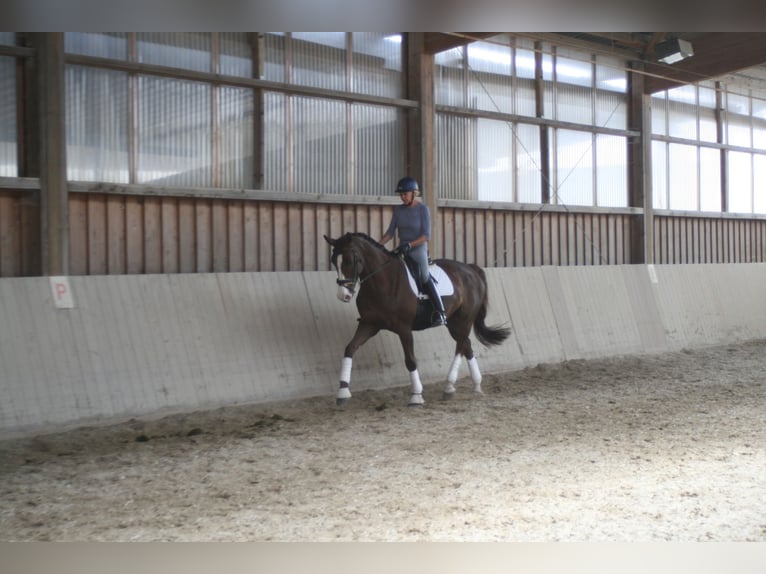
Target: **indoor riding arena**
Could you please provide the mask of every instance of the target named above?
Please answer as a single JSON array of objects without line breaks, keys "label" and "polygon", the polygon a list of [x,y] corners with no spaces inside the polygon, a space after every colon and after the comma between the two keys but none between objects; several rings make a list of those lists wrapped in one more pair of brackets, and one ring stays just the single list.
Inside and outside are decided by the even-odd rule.
[{"label": "indoor riding arena", "polygon": [[[135,33],[0,33],[0,197],[0,541],[239,541],[766,542],[766,175],[766,33],[542,33]],[[488,290],[487,325],[511,330],[502,344],[486,347],[471,335],[476,362],[458,359],[447,325],[414,332],[414,346],[424,405],[409,406],[413,381],[397,334],[383,330],[355,351],[352,370],[343,358],[360,318],[354,301],[338,301],[340,278],[324,238],[359,232],[380,240],[397,205],[396,182],[405,173],[419,180],[433,222],[430,255],[481,266]],[[681,48],[681,61],[665,62],[668,43]],[[338,405],[339,383],[348,383],[352,398]],[[458,364],[456,393],[445,393]]]}]

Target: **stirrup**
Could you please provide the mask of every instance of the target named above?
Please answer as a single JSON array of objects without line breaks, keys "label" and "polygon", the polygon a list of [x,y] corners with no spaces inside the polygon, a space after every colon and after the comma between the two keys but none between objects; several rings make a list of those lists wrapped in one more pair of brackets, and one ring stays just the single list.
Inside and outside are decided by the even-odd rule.
[{"label": "stirrup", "polygon": [[434,312],[432,315],[432,326],[446,326],[447,324],[446,315],[442,313],[438,312]]}]

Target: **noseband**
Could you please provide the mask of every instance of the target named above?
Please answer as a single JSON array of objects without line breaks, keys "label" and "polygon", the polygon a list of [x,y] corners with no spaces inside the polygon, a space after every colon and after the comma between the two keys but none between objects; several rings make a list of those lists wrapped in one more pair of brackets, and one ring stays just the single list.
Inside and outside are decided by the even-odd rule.
[{"label": "noseband", "polygon": [[353,258],[353,268],[354,274],[352,279],[342,278],[340,270],[337,264],[337,259],[340,254],[339,252],[334,252],[332,256],[332,262],[335,267],[339,277],[336,279],[336,283],[340,286],[346,288],[352,294],[354,293],[358,279],[359,281],[359,259],[357,255],[356,250],[352,249],[351,251]]}]

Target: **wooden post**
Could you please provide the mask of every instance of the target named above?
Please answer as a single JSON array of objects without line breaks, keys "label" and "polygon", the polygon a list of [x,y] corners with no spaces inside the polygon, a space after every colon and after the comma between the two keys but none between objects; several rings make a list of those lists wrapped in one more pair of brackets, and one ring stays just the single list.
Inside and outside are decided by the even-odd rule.
[{"label": "wooden post", "polygon": [[[726,143],[724,129],[725,114],[723,92],[724,87],[722,82],[715,82],[715,97],[716,101],[715,108],[716,132],[716,139],[717,143],[722,144]],[[726,149],[722,147],[720,151],[720,186],[721,212],[728,212],[728,170],[727,153]]]},{"label": "wooden post", "polygon": [[654,220],[651,167],[651,94],[644,94],[645,78],[637,63],[629,73],[629,128],[638,131],[639,135],[631,139],[628,146],[629,184],[629,206],[642,208],[644,214],[637,216],[638,220],[631,230],[630,245],[630,263],[639,264],[643,263],[650,264],[654,263]]},{"label": "wooden post", "polygon": [[426,53],[424,43],[425,34],[421,32],[407,33],[406,46],[408,68],[407,83],[407,98],[418,101],[421,105],[416,109],[409,111],[407,145],[407,175],[417,178],[423,190],[423,199],[431,214],[432,229],[429,244],[430,255],[434,258],[441,257],[443,252],[442,237],[437,203],[438,195],[436,184],[435,153],[435,118],[434,55]]},{"label": "wooden post", "polygon": [[[552,180],[551,175],[549,127],[545,125],[541,124],[539,128],[539,132],[541,192],[541,203],[546,204],[551,203]],[[543,43],[538,41],[534,44],[535,62],[535,94],[536,118],[543,118],[545,113],[544,106],[543,52]]]},{"label": "wooden post", "polygon": [[69,242],[68,195],[66,175],[65,104],[64,47],[64,33],[35,33],[30,35],[30,39],[37,52],[36,76],[39,102],[40,174],[41,200],[41,246],[43,275],[67,275],[69,270]]},{"label": "wooden post", "polygon": [[[251,185],[255,189],[263,189],[264,183],[264,159],[263,155],[264,145],[264,94],[262,88],[253,88],[253,95],[253,181]],[[250,33],[252,47],[253,69],[253,76],[258,79],[265,79],[265,56],[264,37],[263,33]]]}]

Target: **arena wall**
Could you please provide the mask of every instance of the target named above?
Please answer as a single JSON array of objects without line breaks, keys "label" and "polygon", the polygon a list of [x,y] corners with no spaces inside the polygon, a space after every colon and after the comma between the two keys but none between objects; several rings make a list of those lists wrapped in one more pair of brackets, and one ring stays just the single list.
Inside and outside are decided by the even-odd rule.
[{"label": "arena wall", "polygon": [[[245,273],[3,278],[0,285],[0,436],[44,432],[53,429],[238,404],[316,397],[333,409],[342,353],[356,326],[356,307],[336,300],[333,272]],[[709,265],[487,268],[490,291],[489,324],[507,324],[514,332],[502,346],[487,350],[476,341],[474,347],[484,373],[497,373],[566,360],[658,352],[766,338],[766,263]],[[409,385],[397,335],[383,331],[359,350],[353,360],[352,390]],[[415,333],[416,352],[423,382],[444,381],[455,349],[445,328]],[[464,363],[459,376],[468,377]]]}]

